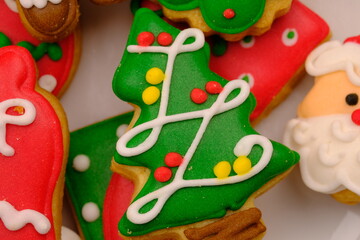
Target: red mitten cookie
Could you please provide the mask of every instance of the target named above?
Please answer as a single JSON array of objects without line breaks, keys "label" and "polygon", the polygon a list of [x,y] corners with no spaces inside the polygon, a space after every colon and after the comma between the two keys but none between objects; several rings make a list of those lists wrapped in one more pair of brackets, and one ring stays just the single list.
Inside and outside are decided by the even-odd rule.
[{"label": "red mitten cookie", "polygon": [[61,214],[65,167],[68,150],[68,133],[66,119],[58,100],[52,95],[36,86],[36,70],[34,61],[26,49],[16,46],[0,48],[0,107],[1,113],[0,122],[0,211],[0,239],[22,240],[26,239],[47,240],[60,240],[61,226]]}]

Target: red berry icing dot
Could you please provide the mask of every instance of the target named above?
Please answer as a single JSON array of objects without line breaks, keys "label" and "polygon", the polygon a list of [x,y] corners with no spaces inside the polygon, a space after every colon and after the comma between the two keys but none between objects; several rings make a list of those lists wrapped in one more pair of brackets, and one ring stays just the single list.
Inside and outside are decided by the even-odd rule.
[{"label": "red berry icing dot", "polygon": [[351,117],[353,122],[357,125],[360,125],[360,109],[357,110],[356,110],[352,113]]},{"label": "red berry icing dot", "polygon": [[232,9],[226,9],[225,11],[224,9],[223,15],[225,18],[230,19],[234,18],[235,16],[235,11]]},{"label": "red berry icing dot", "polygon": [[171,179],[172,175],[172,171],[167,167],[160,167],[155,170],[154,175],[155,179],[160,182],[166,182]]},{"label": "red berry icing dot", "polygon": [[206,102],[207,98],[207,96],[206,92],[198,88],[196,88],[191,91],[191,95],[190,96],[192,101],[197,104],[202,104],[202,103]]},{"label": "red berry icing dot", "polygon": [[206,91],[210,94],[219,94],[223,89],[223,88],[220,83],[219,83],[215,81],[210,81],[208,82],[207,82],[205,87]]},{"label": "red berry icing dot", "polygon": [[172,36],[169,33],[163,32],[159,34],[157,38],[158,43],[163,46],[167,46],[171,44],[173,40]]},{"label": "red berry icing dot", "polygon": [[149,46],[153,44],[155,40],[155,35],[154,37],[153,33],[149,32],[142,32],[138,35],[137,39],[138,45],[143,46]]},{"label": "red berry icing dot", "polygon": [[169,167],[176,167],[180,166],[183,160],[183,158],[179,153],[173,152],[171,152],[166,155],[164,160],[166,165]]}]

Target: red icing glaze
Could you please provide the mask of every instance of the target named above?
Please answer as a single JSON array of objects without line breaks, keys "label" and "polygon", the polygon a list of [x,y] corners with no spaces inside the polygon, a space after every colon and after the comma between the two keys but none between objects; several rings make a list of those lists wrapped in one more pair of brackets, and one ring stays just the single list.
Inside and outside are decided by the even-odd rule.
[{"label": "red icing glaze", "polygon": [[36,70],[34,61],[28,51],[21,47],[12,46],[8,47],[0,48],[0,98],[0,103],[8,99],[19,98],[25,99],[31,102],[34,106],[36,110],[36,116],[34,121],[30,124],[24,126],[20,126],[11,124],[6,124],[6,140],[9,145],[14,148],[15,154],[10,157],[5,156],[0,153],[0,201],[6,200],[18,210],[31,209],[39,212],[47,217],[51,223],[51,229],[47,234],[41,235],[36,231],[33,225],[29,224],[17,231],[10,231],[4,227],[3,223],[0,219],[0,239],[22,240],[26,239],[47,240],[51,240],[55,239],[52,209],[53,196],[55,187],[62,169],[64,156],[64,151],[62,130],[60,121],[56,113],[50,103],[42,95],[35,91],[36,77]]},{"label": "red icing glaze", "polygon": [[163,32],[159,34],[157,38],[158,43],[163,46],[168,46],[172,43],[173,39],[171,35],[169,33]]},{"label": "red icing glaze", "polygon": [[226,9],[225,11],[224,9],[223,15],[225,18],[230,19],[234,18],[235,16],[235,11],[232,9]]},{"label": "red icing glaze", "polygon": [[165,164],[169,167],[176,167],[180,166],[183,160],[182,154],[181,156],[179,153],[173,152],[171,152],[166,155],[164,160]]},{"label": "red icing glaze", "polygon": [[221,84],[215,81],[209,81],[209,82],[205,84],[207,85],[205,87],[206,91],[210,94],[219,94],[223,89],[224,88],[220,85]]},{"label": "red icing glaze", "polygon": [[[62,49],[63,57],[58,61],[54,61],[50,59],[47,55],[37,61],[37,65],[39,73],[39,77],[49,74],[55,77],[57,81],[57,87],[51,92],[55,95],[58,96],[64,89],[68,83],[73,66],[74,62],[76,42],[75,41],[75,36],[71,35],[58,43]],[[4,1],[5,0],[0,0],[0,31],[2,32],[10,38],[13,44],[15,44],[21,41],[27,41],[37,46],[40,42],[31,36],[26,30],[21,23],[19,15],[8,8]]]},{"label": "red icing glaze", "polygon": [[358,36],[356,36],[348,38],[344,41],[344,43],[351,42],[357,43],[360,44],[360,35]]},{"label": "red icing glaze", "polygon": [[353,122],[357,125],[360,125],[360,109],[357,110],[356,110],[352,113],[351,117]]},{"label": "red icing glaze", "polygon": [[[253,47],[245,48],[238,42],[228,43],[228,48],[225,54],[219,57],[211,55],[210,66],[211,70],[223,77],[230,80],[237,79],[244,73],[249,73],[253,75],[254,79],[254,85],[251,90],[257,99],[257,105],[250,118],[254,121],[266,108],[279,93],[289,80],[293,78],[304,63],[309,53],[329,35],[329,28],[325,21],[297,0],[295,0],[289,13],[275,21],[271,29],[260,37],[255,37],[255,42]],[[285,29],[296,29],[298,36],[298,40],[295,45],[288,47],[283,44],[282,39],[282,35]]]},{"label": "red icing glaze", "polygon": [[118,223],[123,215],[124,215],[127,209],[130,204],[134,190],[134,184],[129,180],[117,174],[113,174],[110,182],[108,187],[104,203],[103,216],[103,222],[104,234],[105,240],[124,240],[119,236],[118,227]]},{"label": "red icing glaze", "polygon": [[154,176],[157,181],[162,182],[166,182],[171,179],[172,175],[172,171],[167,167],[161,167],[157,168],[154,172]]},{"label": "red icing glaze", "polygon": [[153,44],[155,40],[155,35],[154,37],[153,33],[149,32],[143,32],[139,34],[137,38],[137,41],[140,46],[149,46]]},{"label": "red icing glaze", "polygon": [[197,104],[201,104],[205,102],[206,102],[207,98],[207,96],[206,92],[201,89],[197,88],[196,88],[191,91],[190,97],[193,102]]},{"label": "red icing glaze", "polygon": [[162,6],[158,4],[150,1],[149,0],[145,0],[141,2],[141,7],[144,8],[148,8],[153,11],[157,11],[163,9],[160,7]]}]

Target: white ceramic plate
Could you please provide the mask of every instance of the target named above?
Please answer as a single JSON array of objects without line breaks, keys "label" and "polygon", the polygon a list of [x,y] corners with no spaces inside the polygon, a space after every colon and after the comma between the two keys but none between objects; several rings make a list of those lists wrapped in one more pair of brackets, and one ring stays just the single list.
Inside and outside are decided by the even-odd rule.
[{"label": "white ceramic plate", "polygon": [[[81,7],[82,47],[83,51],[78,71],[71,85],[61,100],[67,113],[71,131],[116,115],[131,110],[129,105],[121,101],[113,94],[111,85],[113,74],[121,58],[126,42],[132,19],[132,15],[129,9],[129,2],[106,7],[93,5],[86,0],[81,0]],[[263,211],[263,218],[268,228],[265,239],[270,240],[290,239],[295,240],[313,239],[320,240],[360,240],[360,207],[343,205],[335,201],[329,196],[314,192],[305,187],[300,178],[298,167],[286,179],[255,201],[256,205]],[[333,39],[343,40],[348,37],[360,34],[360,0],[302,0],[302,2],[325,19],[329,24],[333,34]],[[307,76],[303,80],[286,100],[256,127],[259,132],[275,141],[281,141],[287,121],[295,117],[296,107],[313,84],[313,79]],[[69,209],[66,205],[65,211],[64,224],[71,228],[75,228]]]}]

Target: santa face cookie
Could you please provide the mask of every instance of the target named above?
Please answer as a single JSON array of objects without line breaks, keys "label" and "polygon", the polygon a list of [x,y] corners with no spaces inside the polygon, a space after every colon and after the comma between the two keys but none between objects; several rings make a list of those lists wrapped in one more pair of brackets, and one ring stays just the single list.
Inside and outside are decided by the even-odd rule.
[{"label": "santa face cookie", "polygon": [[57,96],[61,96],[64,92],[74,76],[78,63],[80,55],[80,41],[78,32],[56,43],[47,43],[38,41],[27,32],[20,20],[16,4],[10,0],[0,0],[0,47],[12,45],[19,45],[28,49],[37,63],[38,73],[38,80],[39,86],[52,93]]},{"label": "santa face cookie", "polygon": [[176,22],[183,21],[187,22],[190,26],[201,29],[207,36],[215,34],[219,35],[228,41],[238,41],[248,35],[260,35],[270,29],[273,20],[285,14],[290,8],[292,0],[232,0],[228,1],[198,0],[181,1],[171,0],[157,0],[163,7],[164,15],[171,20]]},{"label": "santa face cookie", "polygon": [[327,194],[331,194],[342,203],[354,204],[360,202],[360,179],[359,175],[360,169],[358,147],[360,139],[360,105],[359,101],[360,91],[360,56],[359,37],[349,39],[344,43],[334,41],[323,44],[309,55],[306,64],[306,69],[310,75],[315,76],[315,84],[298,108],[298,118],[289,122],[284,142],[299,152],[301,156],[300,164],[302,177],[306,185],[313,190]]},{"label": "santa face cookie", "polygon": [[[230,239],[236,236],[251,239],[261,236],[266,229],[260,221],[261,215],[258,209],[253,208],[253,199],[279,181],[298,160],[298,155],[284,146],[256,133],[250,126],[249,115],[255,104],[249,85],[243,80],[228,81],[208,70],[209,49],[200,30],[192,28],[180,31],[169,25],[147,9],[139,9],[136,14],[125,53],[113,81],[113,89],[118,97],[138,106],[131,127],[117,142],[113,170],[134,181],[135,187],[134,199],[119,224],[120,233],[130,239],[198,239],[199,234],[203,238],[212,235],[217,235],[222,239]],[[227,212],[230,216],[224,217]]]},{"label": "santa face cookie", "polygon": [[258,122],[271,112],[274,107],[281,103],[292,90],[294,85],[298,82],[305,73],[304,64],[307,57],[313,49],[328,38],[330,33],[329,28],[325,21],[297,0],[294,0],[289,12],[284,16],[276,20],[269,31],[261,36],[257,37],[248,36],[240,42],[226,42],[220,38],[212,39],[212,54],[210,60],[210,69],[221,76],[229,80],[238,79],[246,79],[251,85],[251,91],[257,99],[257,105],[250,118],[253,123]]},{"label": "santa face cookie", "polygon": [[86,127],[78,130],[71,133],[71,139],[69,157],[66,174],[66,185],[76,217],[79,229],[83,239],[106,240],[122,240],[118,233],[117,225],[124,213],[130,202],[134,187],[131,181],[117,174],[113,174],[110,169],[111,161],[112,160],[117,139],[124,134],[134,113],[127,113]]},{"label": "santa face cookie", "polygon": [[36,72],[34,60],[26,49],[16,46],[0,48],[0,80],[1,84],[0,93],[0,106],[1,112],[0,123],[0,184],[0,239],[22,240],[27,239],[50,240],[60,240],[61,228],[61,215],[65,168],[67,156],[68,140],[68,133],[65,115],[57,99],[52,95],[36,86]]}]

